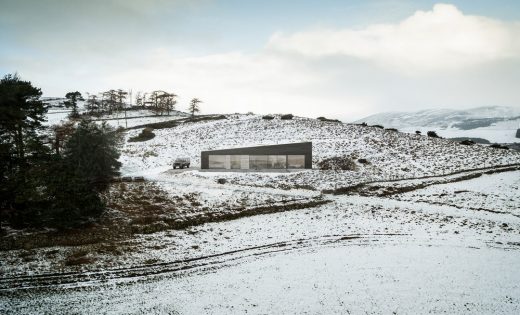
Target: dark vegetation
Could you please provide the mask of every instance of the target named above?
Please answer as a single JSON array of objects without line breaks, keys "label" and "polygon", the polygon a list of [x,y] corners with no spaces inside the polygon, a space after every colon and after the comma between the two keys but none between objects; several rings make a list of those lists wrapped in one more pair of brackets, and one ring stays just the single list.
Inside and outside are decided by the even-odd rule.
[{"label": "dark vegetation", "polygon": [[79,118],[80,116],[78,110],[78,106],[77,102],[80,100],[82,101],[84,100],[80,92],[76,91],[74,92],[70,92],[65,95],[66,100],[67,99],[64,103],[65,107],[69,108],[73,108],[69,116],[70,118],[75,119]]},{"label": "dark vegetation", "polygon": [[191,117],[184,120],[186,122],[194,122],[209,121],[226,119],[228,118],[224,115],[204,115],[206,116],[201,116]]},{"label": "dark vegetation", "polygon": [[270,115],[266,115],[262,117],[262,119],[267,120],[273,120],[274,118],[274,116]]},{"label": "dark vegetation", "polygon": [[[0,250],[22,249],[31,249],[52,246],[74,246],[96,244],[109,244],[114,241],[125,239],[132,235],[139,234],[148,234],[171,229],[182,229],[211,222],[225,221],[259,214],[280,212],[298,209],[311,208],[330,202],[319,197],[302,199],[287,199],[275,204],[271,202],[253,206],[238,205],[232,208],[210,208],[202,206],[196,193],[190,193],[173,197],[152,183],[146,182],[121,182],[111,184],[110,189],[102,194],[107,210],[97,222],[73,228],[55,231],[40,230],[34,234],[25,234],[0,238]],[[91,258],[86,251],[78,251],[67,257],[65,263],[71,266],[90,263],[87,259]],[[124,250],[124,246],[115,250]]]},{"label": "dark vegetation", "polygon": [[162,129],[173,128],[183,123],[193,122],[208,121],[227,119],[226,115],[201,115],[203,116],[198,116],[181,119],[178,119],[160,122],[144,124],[128,128],[129,129],[139,129],[143,128]]},{"label": "dark vegetation", "polygon": [[286,115],[281,115],[280,119],[285,120],[289,120],[293,119],[294,116],[291,114],[284,114]]},{"label": "dark vegetation", "polygon": [[387,128],[384,130],[396,132],[399,131],[395,128]]},{"label": "dark vegetation", "polygon": [[322,160],[317,163],[318,168],[321,170],[356,170],[357,166],[355,162],[351,158],[342,156],[343,157],[333,157]]},{"label": "dark vegetation", "polygon": [[[42,126],[47,109],[40,100],[42,92],[28,81],[23,81],[16,75],[6,75],[0,82],[0,223],[7,223],[16,228],[32,226],[70,227],[90,221],[100,216],[105,209],[99,194],[107,188],[111,177],[117,174],[120,164],[117,160],[119,156],[116,146],[119,140],[117,133],[105,124],[99,126],[87,120],[81,120],[76,126],[72,123],[47,129]],[[74,92],[70,98],[72,102],[78,95]]]},{"label": "dark vegetation", "polygon": [[489,146],[492,148],[501,149],[508,150],[509,148],[508,146],[499,144],[497,143],[495,143]]},{"label": "dark vegetation", "polygon": [[341,121],[337,119],[329,119],[321,116],[316,119],[322,121],[327,122],[332,122],[341,123]]},{"label": "dark vegetation", "polygon": [[486,139],[481,138],[467,137],[453,137],[455,138],[450,138],[450,140],[458,141],[462,141],[460,142],[467,140],[471,141],[475,143],[484,144],[490,144],[490,142]]},{"label": "dark vegetation", "polygon": [[441,138],[440,135],[439,137],[435,131],[428,131],[427,134],[428,137],[437,138]]},{"label": "dark vegetation", "polygon": [[422,133],[422,132],[418,130],[414,132],[418,135],[421,135]]},{"label": "dark vegetation", "polygon": [[380,128],[378,129],[383,129],[385,128],[381,125],[373,125],[370,127]]},{"label": "dark vegetation", "polygon": [[364,158],[359,158],[358,161],[359,163],[367,165],[371,163],[366,159]]},{"label": "dark vegetation", "polygon": [[[114,112],[123,112],[131,108],[127,103],[130,93],[120,89],[115,90],[111,88],[111,90],[97,94],[89,94],[86,100],[87,115],[98,117],[104,114],[110,114]],[[144,93],[138,92],[135,98],[135,108],[140,109],[150,109],[157,115],[170,115],[171,112],[174,111],[177,103],[176,94],[160,90],[156,90],[149,93]]]},{"label": "dark vegetation", "polygon": [[467,139],[462,141],[461,140],[460,144],[465,145],[474,145],[475,143],[474,141]]},{"label": "dark vegetation", "polygon": [[149,127],[147,127],[143,129],[140,134],[134,137],[129,138],[128,141],[129,142],[141,142],[150,140],[154,138],[155,136],[155,134],[153,132],[153,128]]}]

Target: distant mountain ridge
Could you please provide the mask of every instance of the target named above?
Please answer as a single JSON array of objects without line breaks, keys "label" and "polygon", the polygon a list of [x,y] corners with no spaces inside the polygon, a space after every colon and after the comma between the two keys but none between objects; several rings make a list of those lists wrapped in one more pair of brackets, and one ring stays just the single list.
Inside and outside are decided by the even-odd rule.
[{"label": "distant mountain ridge", "polygon": [[503,106],[488,106],[462,110],[442,109],[436,109],[424,110],[413,112],[389,112],[372,115],[356,121],[356,123],[366,122],[368,124],[378,124],[386,127],[403,128],[419,126],[424,127],[449,128],[455,128],[463,130],[468,130],[482,127],[486,127],[498,122],[514,120],[520,119],[520,108],[507,107]]}]

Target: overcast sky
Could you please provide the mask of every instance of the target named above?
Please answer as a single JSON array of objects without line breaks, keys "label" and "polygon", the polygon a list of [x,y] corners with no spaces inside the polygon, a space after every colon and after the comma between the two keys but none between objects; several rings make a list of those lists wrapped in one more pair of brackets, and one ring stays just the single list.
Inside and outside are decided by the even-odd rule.
[{"label": "overcast sky", "polygon": [[491,105],[520,107],[520,1],[474,0],[440,3],[424,0],[344,1],[265,0],[259,1],[161,0],[0,0],[0,74],[16,72],[42,89],[45,96],[63,96],[67,91],[96,92],[119,88],[136,91],[167,90],[179,95],[179,109],[184,109],[192,97],[203,99],[202,110],[206,113],[228,112],[289,113],[312,117],[323,116],[350,121],[381,111],[404,111],[431,108],[466,108]]}]

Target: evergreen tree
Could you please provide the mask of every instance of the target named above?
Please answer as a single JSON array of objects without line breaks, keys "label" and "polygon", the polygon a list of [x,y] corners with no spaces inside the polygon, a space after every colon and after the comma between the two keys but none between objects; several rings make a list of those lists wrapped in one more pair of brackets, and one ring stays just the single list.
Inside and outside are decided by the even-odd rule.
[{"label": "evergreen tree", "polygon": [[200,108],[198,104],[203,102],[197,98],[193,98],[190,102],[190,104],[188,110],[191,114],[192,118],[193,118],[196,112],[200,112]]},{"label": "evergreen tree", "polygon": [[76,91],[74,92],[68,92],[65,96],[67,100],[64,103],[67,108],[72,108],[72,111],[70,115],[71,118],[77,118],[79,117],[79,113],[77,109],[77,104],[78,100],[84,101],[82,100],[84,100],[80,92]]},{"label": "evergreen tree", "polygon": [[117,147],[120,139],[117,133],[105,123],[100,126],[88,120],[82,120],[65,145],[63,152],[63,159],[73,168],[76,175],[87,180],[95,186],[98,190],[102,190],[106,188],[109,181],[112,177],[117,175],[121,164],[118,160],[119,154]]},{"label": "evergreen tree", "polygon": [[54,160],[49,165],[46,169],[49,175],[46,184],[45,194],[48,198],[46,207],[38,219],[38,225],[52,226],[61,228],[75,226],[99,217],[103,212],[105,207],[99,196],[96,186],[87,178],[78,173],[71,161],[65,157],[55,156]]},{"label": "evergreen tree", "polygon": [[49,149],[43,145],[40,131],[43,129],[42,122],[44,122],[47,109],[40,100],[42,93],[40,89],[32,86],[31,82],[22,80],[15,74],[9,74],[0,79],[0,210],[21,211],[30,207],[30,203],[39,199],[40,194],[38,188],[40,184],[40,178],[36,176],[37,165],[47,158]]}]

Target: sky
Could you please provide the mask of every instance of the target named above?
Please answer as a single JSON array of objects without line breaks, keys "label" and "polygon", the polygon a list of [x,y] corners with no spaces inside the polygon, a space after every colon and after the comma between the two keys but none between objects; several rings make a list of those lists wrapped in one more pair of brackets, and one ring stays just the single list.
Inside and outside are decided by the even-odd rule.
[{"label": "sky", "polygon": [[350,122],[379,112],[444,108],[459,109],[496,105],[520,108],[520,0],[476,0],[444,2],[417,0],[334,1],[280,0],[247,1],[231,0],[0,0],[0,74],[16,73],[43,90],[44,96],[64,96],[69,90],[95,94],[110,89],[121,89],[146,92],[164,90],[178,95],[178,110],[186,109],[190,99],[196,97],[202,100],[202,113],[289,113],[310,117],[323,116]]}]

